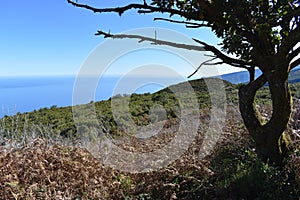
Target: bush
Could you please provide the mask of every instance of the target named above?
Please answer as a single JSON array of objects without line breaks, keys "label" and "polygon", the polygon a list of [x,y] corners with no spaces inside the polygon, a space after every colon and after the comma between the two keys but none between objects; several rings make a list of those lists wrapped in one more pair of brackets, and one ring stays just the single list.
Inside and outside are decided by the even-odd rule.
[{"label": "bush", "polygon": [[241,199],[284,199],[291,200],[293,199],[298,200],[300,193],[299,185],[296,182],[294,172],[285,168],[281,169],[281,168],[272,166],[259,160],[254,152],[245,146],[236,146],[226,145],[218,149],[212,162],[212,165],[216,173],[212,180],[210,182],[214,183],[214,190],[218,198]]}]

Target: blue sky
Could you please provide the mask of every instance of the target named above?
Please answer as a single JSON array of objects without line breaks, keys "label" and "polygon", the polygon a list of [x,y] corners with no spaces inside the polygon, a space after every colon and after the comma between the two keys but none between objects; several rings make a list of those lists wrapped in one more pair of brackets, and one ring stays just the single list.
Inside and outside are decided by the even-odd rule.
[{"label": "blue sky", "polygon": [[[32,0],[21,1],[19,0],[2,0],[0,10],[0,69],[0,76],[20,76],[53,75],[66,75],[75,74],[79,71],[81,66],[94,48],[105,41],[102,37],[97,37],[93,34],[99,29],[116,33],[142,27],[160,27],[175,30],[184,34],[190,37],[195,37],[211,44],[216,44],[219,42],[209,30],[186,29],[183,25],[172,24],[165,22],[153,22],[154,15],[139,15],[134,11],[127,12],[121,17],[114,13],[104,14],[99,15],[87,10],[78,8],[68,4],[66,0],[54,0],[50,1]],[[121,1],[113,0],[92,0],[88,1],[91,5],[100,6],[112,6],[118,3],[123,5],[127,2],[134,2],[126,0]],[[230,70],[225,71],[230,73]]]}]

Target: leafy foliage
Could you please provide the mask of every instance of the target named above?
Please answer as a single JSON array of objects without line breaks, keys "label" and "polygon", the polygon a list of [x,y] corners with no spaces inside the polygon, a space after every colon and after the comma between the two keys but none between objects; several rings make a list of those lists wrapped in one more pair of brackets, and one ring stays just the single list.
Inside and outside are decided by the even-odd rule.
[{"label": "leafy foliage", "polygon": [[[186,1],[178,0],[155,0],[150,4],[161,8],[165,8],[179,10],[182,16],[188,20],[203,21],[205,25],[212,28],[216,35],[218,37],[222,39],[222,48],[226,53],[233,54],[246,61],[254,60],[258,49],[251,37],[255,37],[260,42],[262,46],[267,45],[272,45],[266,48],[275,50],[272,53],[281,45],[281,43],[297,25],[299,22],[298,15],[299,17],[299,1],[294,0],[278,1],[270,1],[258,0],[254,1],[244,0],[232,1],[216,0],[206,1],[190,0]],[[271,43],[266,44],[264,40],[269,40]]]}]

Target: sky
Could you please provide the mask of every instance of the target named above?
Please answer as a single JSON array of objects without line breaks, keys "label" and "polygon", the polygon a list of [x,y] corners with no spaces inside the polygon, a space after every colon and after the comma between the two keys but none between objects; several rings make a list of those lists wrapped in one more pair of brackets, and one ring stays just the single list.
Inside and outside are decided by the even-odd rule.
[{"label": "sky", "polygon": [[[0,76],[32,76],[55,75],[76,75],[80,71],[86,60],[96,48],[107,42],[107,40],[100,36],[95,36],[94,33],[99,29],[116,33],[124,32],[139,28],[147,28],[152,27],[153,29],[166,28],[184,35],[189,38],[195,37],[208,43],[215,45],[220,42],[209,29],[205,29],[201,30],[197,29],[186,29],[184,25],[176,24],[160,21],[153,21],[153,17],[164,16],[160,14],[139,15],[136,11],[130,11],[121,16],[115,13],[96,14],[85,9],[77,8],[67,3],[67,0],[50,0],[52,1],[30,0],[23,1],[17,0],[1,0],[0,13]],[[88,3],[97,7],[109,7],[117,5],[124,5],[130,2],[141,2],[143,1],[115,0],[77,0],[81,3]],[[137,59],[143,62],[142,56],[132,57],[129,55],[123,63],[118,63],[124,68],[131,66],[130,62]],[[169,63],[176,65],[175,61],[169,56],[161,56],[164,61],[174,61]],[[224,71],[220,70],[220,73],[228,73],[234,71],[231,67]],[[155,57],[155,52],[148,51],[147,57]],[[181,68],[188,73],[192,73],[191,69]],[[199,64],[206,59],[199,56]],[[117,70],[108,73],[114,74]]]}]

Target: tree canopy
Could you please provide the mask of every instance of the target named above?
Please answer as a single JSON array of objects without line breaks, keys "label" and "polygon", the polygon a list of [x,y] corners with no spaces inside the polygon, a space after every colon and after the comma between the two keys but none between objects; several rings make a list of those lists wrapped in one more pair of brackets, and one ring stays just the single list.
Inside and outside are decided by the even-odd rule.
[{"label": "tree canopy", "polygon": [[[155,18],[155,20],[165,20],[175,23],[185,23],[188,28],[193,28],[210,27],[217,37],[222,39],[222,52],[199,40],[200,44],[205,46],[207,50],[212,52],[225,63],[236,67],[249,68],[253,66],[260,67],[262,61],[266,56],[270,56],[275,54],[281,57],[286,57],[290,68],[285,70],[292,69],[300,64],[300,59],[295,59],[300,51],[300,47],[296,45],[300,39],[299,17],[300,11],[299,1],[287,0],[276,1],[260,0],[228,0],[230,1],[221,0],[154,0],[149,3],[145,1],[142,3],[133,3],[122,7],[108,8],[98,8],[68,0],[73,5],[91,10],[96,13],[115,12],[121,15],[127,11],[132,9],[136,9],[138,13],[152,13],[157,12],[164,13],[168,13],[170,18],[177,15],[187,20],[182,22],[165,18]],[[227,54],[233,54],[239,59],[231,59]]]}]

